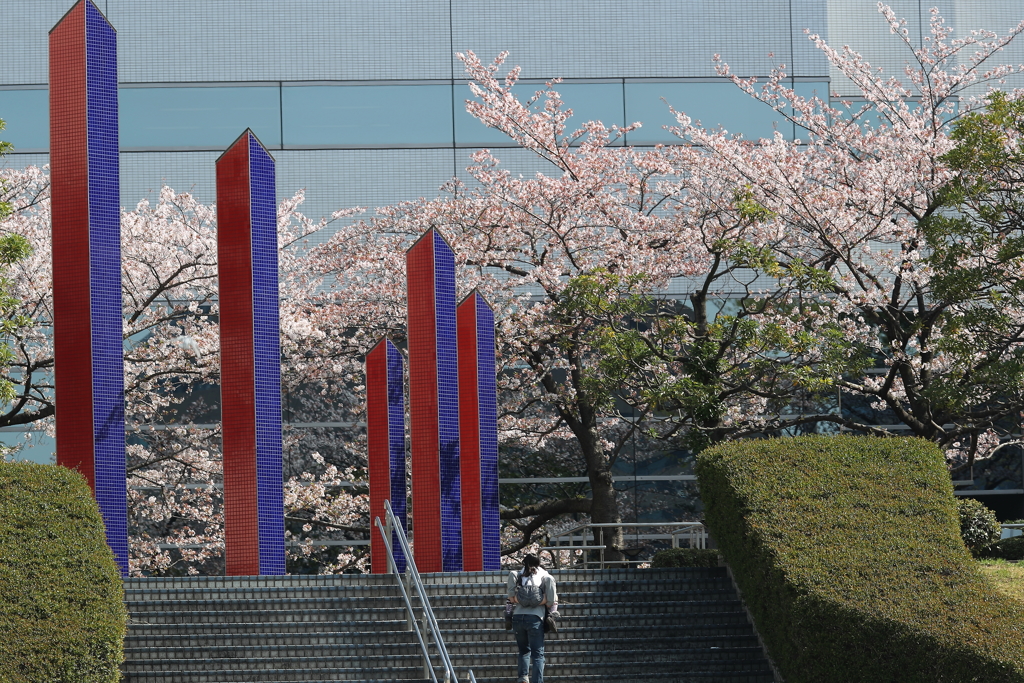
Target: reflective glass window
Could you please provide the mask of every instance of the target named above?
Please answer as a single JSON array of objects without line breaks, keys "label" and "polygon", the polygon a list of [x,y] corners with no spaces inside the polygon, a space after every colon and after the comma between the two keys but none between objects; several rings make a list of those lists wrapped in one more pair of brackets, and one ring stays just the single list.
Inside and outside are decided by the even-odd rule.
[{"label": "reflective glass window", "polygon": [[251,129],[267,148],[280,147],[280,92],[277,86],[256,86],[222,87],[174,87],[120,88],[119,93],[120,148],[227,148],[247,127]]},{"label": "reflective glass window", "polygon": [[353,146],[452,145],[451,85],[446,84],[420,85],[364,85],[284,86],[282,96],[284,131],[284,142],[288,147]]},{"label": "reflective glass window", "polygon": [[[554,88],[561,96],[564,108],[573,110],[573,116],[567,121],[567,132],[572,132],[588,121],[600,121],[609,128],[613,125],[622,126],[624,121],[623,88],[622,83],[559,83]],[[512,145],[508,137],[495,129],[487,127],[466,111],[465,101],[473,98],[467,84],[457,84],[454,99],[456,142],[461,145]],[[537,91],[546,88],[543,84],[520,83],[514,90],[521,100],[528,99]],[[545,101],[543,97],[534,105],[536,109],[542,108]]]},{"label": "reflective glass window", "polygon": [[[827,104],[829,103],[829,82],[821,81],[823,82],[797,82],[792,87],[799,96],[809,99],[816,96]],[[806,130],[799,127],[795,126],[795,137],[805,142],[808,140],[808,134]]]},{"label": "reflective glass window", "polygon": [[772,108],[755,100],[730,82],[643,82],[626,84],[626,118],[629,123],[640,121],[644,126],[628,136],[628,144],[676,143],[680,140],[663,127],[679,125],[669,109],[669,105],[709,128],[722,127],[730,133],[741,134],[749,140],[773,136],[776,125],[788,138],[792,138],[792,124],[783,120]]},{"label": "reflective glass window", "polygon": [[[890,116],[892,112],[887,109],[881,109],[877,106],[872,104],[862,97],[854,98],[837,97],[831,100],[831,106],[840,112],[841,117],[848,120],[856,114],[861,127],[866,130],[877,128],[881,125],[891,126]],[[948,121],[960,113],[959,102],[954,102],[952,111],[946,114],[942,119]],[[910,111],[916,111],[920,105],[916,103],[918,98],[907,100]]]},{"label": "reflective glass window", "polygon": [[34,89],[32,90],[0,90],[0,119],[5,120],[6,126],[0,134],[1,139],[14,145],[16,151],[22,151],[48,149],[49,143],[48,89]]}]

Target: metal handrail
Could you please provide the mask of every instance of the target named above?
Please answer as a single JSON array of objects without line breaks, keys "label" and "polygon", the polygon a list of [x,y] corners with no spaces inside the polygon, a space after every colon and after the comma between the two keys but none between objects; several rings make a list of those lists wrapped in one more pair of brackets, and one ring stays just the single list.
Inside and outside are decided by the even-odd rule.
[{"label": "metal handrail", "polygon": [[[428,628],[440,655],[444,669],[444,683],[458,683],[454,668],[440,632],[436,619],[426,594],[425,588],[415,564],[411,550],[403,528],[399,523],[392,510],[389,501],[384,501],[387,529],[382,524],[379,517],[375,518],[375,522],[385,540],[385,544],[389,555],[389,565],[401,585],[402,581],[395,562],[390,541],[392,531],[398,541],[406,560],[406,579],[413,585],[419,598],[423,614],[423,620]],[[430,677],[436,683],[436,678],[424,647],[425,665],[430,671]],[[410,622],[416,623],[410,604],[409,609]],[[475,676],[469,671],[470,679],[475,682]],[[420,630],[417,624],[416,631]]]},{"label": "metal handrail", "polygon": [[[415,617],[411,602],[403,581],[399,578],[398,585],[407,611],[410,629],[414,631],[424,659],[426,672],[433,683],[437,683],[436,676],[431,665],[428,651]],[[382,534],[387,553],[389,571],[397,577],[399,574],[389,537],[378,516],[374,521]]]}]

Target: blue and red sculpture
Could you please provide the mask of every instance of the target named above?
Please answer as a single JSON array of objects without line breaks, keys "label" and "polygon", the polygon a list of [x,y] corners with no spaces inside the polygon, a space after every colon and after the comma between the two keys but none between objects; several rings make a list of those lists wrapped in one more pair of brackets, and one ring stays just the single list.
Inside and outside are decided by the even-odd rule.
[{"label": "blue and red sculpture", "polygon": [[221,357],[221,398],[224,482],[225,551],[227,575],[272,575],[285,573],[283,495],[277,233],[274,160],[250,130],[246,130],[216,162],[218,237],[219,310]]},{"label": "blue and red sculpture", "polygon": [[461,447],[460,451],[463,555],[463,569],[467,571],[500,570],[500,530],[498,484],[498,453],[494,313],[485,298],[475,290],[457,307]]},{"label": "blue and red sculpture", "polygon": [[[407,285],[412,484],[412,527],[416,565],[424,572],[500,570],[500,539],[495,334],[494,312],[483,296],[474,290],[457,308],[455,304],[455,263],[453,250],[435,229],[428,230],[407,252]],[[371,520],[384,517],[384,500],[390,500],[394,511],[403,510],[401,524],[405,525],[404,422],[401,409],[401,354],[386,338],[367,353],[367,421]],[[374,532],[372,572],[388,572],[378,534]]]},{"label": "blue and red sculpture", "polygon": [[462,571],[461,507],[460,498],[458,375],[456,336],[454,252],[440,234],[431,228],[407,252],[407,281],[410,405],[412,447],[411,458],[414,552],[418,570],[427,572]]},{"label": "blue and red sculpture", "polygon": [[[406,530],[406,505],[407,499],[403,357],[391,341],[385,337],[366,355],[367,421],[367,434],[370,519],[385,519],[384,500],[389,501],[403,532]],[[371,572],[384,573],[389,571],[383,540],[377,530],[371,525]],[[398,571],[404,572],[406,564],[404,554],[394,534],[391,542]]]},{"label": "blue and red sculpture", "polygon": [[50,153],[51,175],[54,353],[57,454],[58,464],[80,471],[92,487],[104,520],[108,542],[123,573],[127,575],[128,563],[121,284],[116,32],[91,0],[79,0],[51,30],[49,38]]},{"label": "blue and red sculpture", "polygon": [[[105,522],[107,539],[124,574],[128,569],[121,287],[116,32],[91,0],[79,0],[50,33],[51,192],[52,196],[55,384],[58,464],[81,471],[93,489]],[[412,489],[416,561],[422,572],[498,569],[499,551],[494,315],[486,301],[474,291],[456,311],[455,254],[441,235],[432,228],[407,253]],[[285,574],[277,241],[274,160],[249,129],[217,160],[218,260],[220,289],[221,383],[226,574],[230,575]],[[406,495],[402,356],[386,339],[367,355],[368,427],[371,487],[371,519],[383,515],[383,501],[387,499],[404,527]],[[373,545],[373,571],[386,571],[382,553]],[[398,548],[399,571],[406,564]]]}]

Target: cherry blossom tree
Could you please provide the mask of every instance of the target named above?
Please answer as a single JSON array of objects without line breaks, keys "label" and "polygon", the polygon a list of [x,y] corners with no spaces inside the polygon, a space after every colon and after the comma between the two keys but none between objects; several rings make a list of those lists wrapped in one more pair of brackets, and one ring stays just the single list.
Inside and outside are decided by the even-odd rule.
[{"label": "cherry blossom tree", "polygon": [[[1009,160],[1020,161],[1014,125],[1004,125],[999,162],[977,155],[967,127],[985,104],[1010,101],[984,90],[1023,68],[997,64],[998,53],[1024,29],[1024,21],[1004,37],[978,30],[957,39],[933,9],[929,36],[919,48],[912,43],[906,23],[881,3],[878,9],[894,35],[908,47],[908,64],[902,74],[884,74],[848,46],[836,51],[817,36],[810,36],[832,64],[860,89],[864,104],[840,103],[837,107],[818,97],[803,98],[784,85],[785,65],[777,67],[760,90],[754,80],[731,76],[735,84],[799,126],[799,139],[750,142],[697,126],[681,111],[677,115],[681,140],[706,150],[707,162],[742,177],[755,202],[773,214],[769,224],[798,237],[771,256],[777,263],[798,263],[815,276],[802,285],[786,274],[778,282],[794,288],[792,323],[815,337],[806,380],[808,389],[836,391],[873,409],[805,415],[806,422],[828,421],[859,431],[880,433],[877,423],[898,424],[949,449],[968,443],[969,458],[976,454],[979,436],[991,429],[1018,430],[1017,417],[1022,409],[1021,283],[1020,226],[986,218],[982,197],[1012,191]],[[729,67],[719,59],[719,74],[730,77]]]},{"label": "cherry blossom tree", "polygon": [[[13,263],[28,256],[31,248],[28,242],[23,236],[15,234],[0,235],[0,321],[0,366],[3,370],[0,376],[0,401],[12,401],[15,395],[14,386],[8,375],[9,366],[14,359],[14,355],[8,343],[12,334],[31,323],[26,317],[15,313],[19,302],[10,292],[10,284],[6,277],[6,271]],[[11,203],[3,201],[4,185],[0,177],[0,220],[6,218],[12,211]],[[0,158],[13,147],[8,143],[0,140]],[[5,122],[0,119],[0,131],[4,130]]]},{"label": "cherry blossom tree", "polygon": [[[122,211],[122,243],[128,486],[132,572],[216,571],[223,559],[223,530],[218,396],[219,358],[217,310],[216,209],[165,187],[155,202],[142,201],[131,211]],[[11,290],[21,303],[8,312],[7,320],[30,319],[34,324],[17,328],[13,335],[11,380],[16,392],[0,416],[1,425],[33,424],[52,435],[54,408],[52,369],[49,184],[47,169],[3,170],[4,199],[12,211],[0,224],[3,235],[19,235],[31,245],[31,254],[11,268]],[[313,222],[297,211],[302,194],[281,202],[278,213],[281,278],[282,378],[292,411],[298,410],[314,396],[347,379],[331,371],[337,356],[352,357],[343,334],[311,302],[308,292],[317,288],[303,238],[327,225],[332,219]],[[317,444],[296,429],[285,432],[286,450],[301,450],[290,460],[285,488],[286,514],[290,538],[302,540],[291,559],[312,569],[337,570],[364,562],[361,552],[333,552],[311,545],[312,540],[341,538],[367,530],[365,487],[353,465],[360,462],[331,447],[328,461],[316,452]],[[357,410],[344,393],[330,389],[336,412]],[[352,450],[355,437],[349,434],[344,446]]]},{"label": "cherry blossom tree", "polygon": [[[910,52],[904,74],[883,75],[849,47],[839,51],[810,35],[832,64],[863,91],[863,107],[800,96],[785,86],[785,66],[779,64],[761,90],[753,79],[735,78],[719,59],[719,73],[799,126],[801,139],[749,140],[698,125],[677,111],[679,144],[642,151],[609,144],[625,131],[590,121],[573,129],[555,82],[524,102],[513,94],[518,68],[498,79],[506,55],[485,66],[472,52],[462,56],[475,97],[466,110],[552,166],[531,178],[514,177],[487,149],[474,155],[470,183],[450,182],[442,197],[382,208],[375,217],[343,229],[324,252],[338,278],[336,298],[370,290],[372,303],[350,319],[352,328],[402,336],[403,253],[409,243],[430,226],[441,230],[456,250],[463,292],[477,286],[495,303],[499,313],[504,452],[589,475],[591,496],[545,500],[503,512],[503,519],[522,522],[522,545],[540,525],[562,513],[587,511],[594,522],[618,522],[610,471],[632,429],[685,438],[693,445],[750,434],[777,433],[823,423],[880,434],[879,417],[851,412],[849,402],[860,396],[886,412],[888,421],[948,447],[1019,412],[1016,334],[1003,329],[1021,307],[992,273],[1018,272],[1015,262],[999,260],[982,289],[956,299],[944,295],[936,272],[958,237],[942,236],[939,218],[956,209],[948,193],[961,173],[948,156],[956,145],[952,126],[985,100],[971,97],[1020,68],[994,65],[998,54],[1024,27],[1002,37],[981,30],[956,39],[935,12],[924,46],[912,46],[905,23],[881,5],[882,16]],[[975,329],[999,294],[1001,318],[967,348],[964,326]],[[651,295],[673,278],[685,278],[692,289],[684,302],[670,302]],[[848,406],[814,410],[839,392]],[[977,263],[992,257],[970,252]],[[621,536],[604,541],[621,548]]]},{"label": "cherry blossom tree", "polygon": [[[488,149],[473,154],[469,184],[454,180],[443,188],[443,196],[379,209],[374,217],[341,228],[318,254],[334,277],[328,299],[364,346],[385,332],[401,340],[405,324],[404,252],[426,229],[437,228],[455,250],[461,296],[476,287],[493,303],[498,316],[502,458],[506,472],[525,462],[532,473],[585,474],[590,492],[539,500],[503,510],[502,518],[520,529],[519,541],[505,550],[511,552],[527,546],[544,523],[566,513],[584,514],[595,523],[615,525],[621,521],[612,478],[612,466],[636,431],[666,435],[680,428],[658,413],[657,398],[640,392],[624,393],[617,374],[607,367],[599,333],[601,316],[579,304],[580,280],[606,272],[627,291],[656,289],[681,276],[703,283],[691,299],[706,322],[723,288],[751,288],[758,266],[756,254],[788,239],[784,233],[764,230],[765,218],[749,208],[739,174],[716,175],[691,172],[702,164],[703,152],[692,148],[637,150],[612,144],[627,130],[587,121],[574,129],[568,125],[573,112],[565,107],[554,83],[523,102],[513,94],[519,71],[514,67],[500,80],[505,54],[486,65],[470,52],[462,56],[476,99],[466,104],[470,113],[551,165],[549,172],[525,178],[511,174]],[[615,558],[624,545],[620,528],[598,537]],[[735,392],[725,400],[733,409],[749,399]],[[744,352],[750,359],[767,351],[752,344]],[[757,328],[754,309],[742,313]],[[693,168],[680,170],[687,157]]]}]

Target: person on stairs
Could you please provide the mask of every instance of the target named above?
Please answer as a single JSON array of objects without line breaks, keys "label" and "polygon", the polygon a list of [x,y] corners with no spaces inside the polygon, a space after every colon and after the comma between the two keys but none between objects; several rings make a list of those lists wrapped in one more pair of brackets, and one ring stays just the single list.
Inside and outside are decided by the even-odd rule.
[{"label": "person on stairs", "polygon": [[543,683],[544,657],[544,622],[547,611],[557,611],[557,596],[554,578],[540,566],[539,557],[529,553],[523,560],[523,569],[519,572],[511,571],[507,581],[507,597],[514,605],[512,620],[512,630],[519,649],[517,683]]}]

